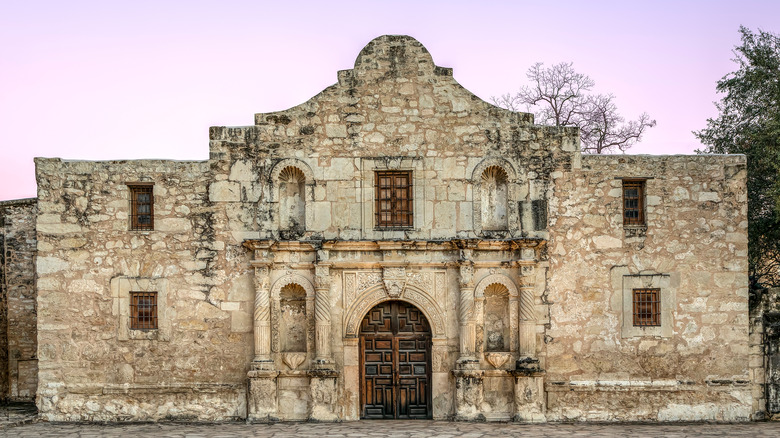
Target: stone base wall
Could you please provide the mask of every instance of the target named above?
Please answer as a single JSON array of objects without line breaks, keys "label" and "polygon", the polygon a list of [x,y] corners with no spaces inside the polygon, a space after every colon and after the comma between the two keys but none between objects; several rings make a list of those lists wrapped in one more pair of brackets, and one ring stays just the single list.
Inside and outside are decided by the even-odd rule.
[{"label": "stone base wall", "polygon": [[234,421],[246,418],[246,385],[194,384],[187,385],[149,386],[140,385],[128,386],[123,385],[67,387],[65,391],[42,390],[39,397],[40,418],[46,421],[98,421],[103,422],[176,420],[181,421]]},{"label": "stone base wall", "polygon": [[[714,386],[680,384],[676,382],[623,382],[626,384],[600,384],[596,382],[582,382],[582,385],[547,385],[547,421],[660,421],[664,422],[687,421],[717,421],[722,422],[749,421],[751,417],[751,390],[749,384]],[[639,383],[644,383],[644,388],[636,388]]]},{"label": "stone base wall", "polygon": [[36,289],[34,284],[36,251],[35,219],[37,212],[37,203],[35,199],[17,200],[0,202],[0,399],[27,401],[34,400],[38,381]]}]

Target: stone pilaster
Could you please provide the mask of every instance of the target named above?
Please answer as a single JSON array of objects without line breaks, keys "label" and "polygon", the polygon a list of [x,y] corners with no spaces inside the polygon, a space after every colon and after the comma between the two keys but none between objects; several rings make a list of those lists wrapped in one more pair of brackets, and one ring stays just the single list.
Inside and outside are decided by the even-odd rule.
[{"label": "stone pilaster", "polygon": [[333,362],[331,355],[331,331],[330,308],[330,267],[326,265],[317,265],[315,268],[315,349],[316,353],[315,364],[316,368],[332,368]]},{"label": "stone pilaster", "polygon": [[273,369],[273,362],[271,355],[270,297],[270,271],[268,266],[256,266],[254,278],[255,286],[254,329],[254,347],[255,355],[252,366],[253,369]]}]

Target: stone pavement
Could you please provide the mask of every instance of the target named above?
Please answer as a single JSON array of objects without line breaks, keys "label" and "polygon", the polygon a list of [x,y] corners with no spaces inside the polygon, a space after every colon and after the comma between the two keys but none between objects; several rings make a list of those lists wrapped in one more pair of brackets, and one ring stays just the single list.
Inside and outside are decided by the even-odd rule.
[{"label": "stone pavement", "polygon": [[236,423],[212,424],[156,423],[137,424],[87,424],[38,422],[0,428],[0,436],[37,438],[60,437],[177,437],[186,438],[213,437],[217,438],[254,437],[284,438],[301,437],[335,438],[340,437],[445,437],[449,438],[464,437],[474,438],[487,437],[661,437],[669,438],[696,437],[742,437],[759,438],[780,437],[780,422],[770,422],[727,424],[555,424],[535,425],[504,423],[472,423],[433,421],[359,421],[340,423],[286,423],[273,425]]}]

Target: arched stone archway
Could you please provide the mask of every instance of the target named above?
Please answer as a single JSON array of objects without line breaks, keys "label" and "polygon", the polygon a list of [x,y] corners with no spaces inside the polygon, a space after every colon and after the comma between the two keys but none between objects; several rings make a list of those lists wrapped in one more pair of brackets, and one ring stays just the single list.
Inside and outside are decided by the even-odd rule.
[{"label": "arched stone archway", "polygon": [[389,296],[383,284],[378,284],[375,286],[367,289],[359,296],[355,300],[346,312],[344,328],[344,338],[354,338],[358,336],[359,325],[367,311],[382,302],[396,299],[410,303],[419,309],[429,321],[434,339],[446,337],[444,314],[434,299],[426,292],[412,285],[407,284],[401,295],[395,298]]}]

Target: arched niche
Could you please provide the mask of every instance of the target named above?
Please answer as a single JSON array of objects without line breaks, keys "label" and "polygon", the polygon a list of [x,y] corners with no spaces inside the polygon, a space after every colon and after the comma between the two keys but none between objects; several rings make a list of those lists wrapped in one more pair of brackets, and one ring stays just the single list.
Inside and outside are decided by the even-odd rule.
[{"label": "arched niche", "polygon": [[493,231],[508,230],[508,177],[506,171],[500,166],[495,165],[489,167],[484,170],[481,177],[480,192],[480,203],[482,226],[483,230]]},{"label": "arched niche", "polygon": [[275,281],[271,289],[270,297],[271,317],[271,348],[273,353],[302,352],[312,353],[314,349],[314,299],[315,293],[312,281],[299,274],[288,274]]},{"label": "arched niche", "polygon": [[307,325],[306,298],[306,292],[303,287],[296,283],[291,283],[281,288],[279,295],[279,320],[280,352],[305,352],[308,350],[307,345]]},{"label": "arched niche", "polygon": [[519,296],[518,289],[512,280],[503,274],[491,274],[479,281],[475,289],[475,306],[480,315],[477,316],[477,320],[482,322],[482,352],[518,352],[518,329],[519,325],[518,312],[518,304]]},{"label": "arched niche", "polygon": [[282,238],[300,238],[312,222],[312,210],[310,202],[313,198],[313,175],[308,165],[302,161],[295,159],[285,159],[275,165],[271,173],[270,178],[273,189],[273,196],[272,201],[276,204],[275,221]]},{"label": "arched niche", "polygon": [[510,233],[520,231],[519,226],[517,203],[517,195],[518,187],[516,170],[507,160],[497,157],[491,157],[485,159],[474,168],[471,180],[473,188],[473,210],[474,230],[477,235],[488,235],[492,237],[504,237]]}]

